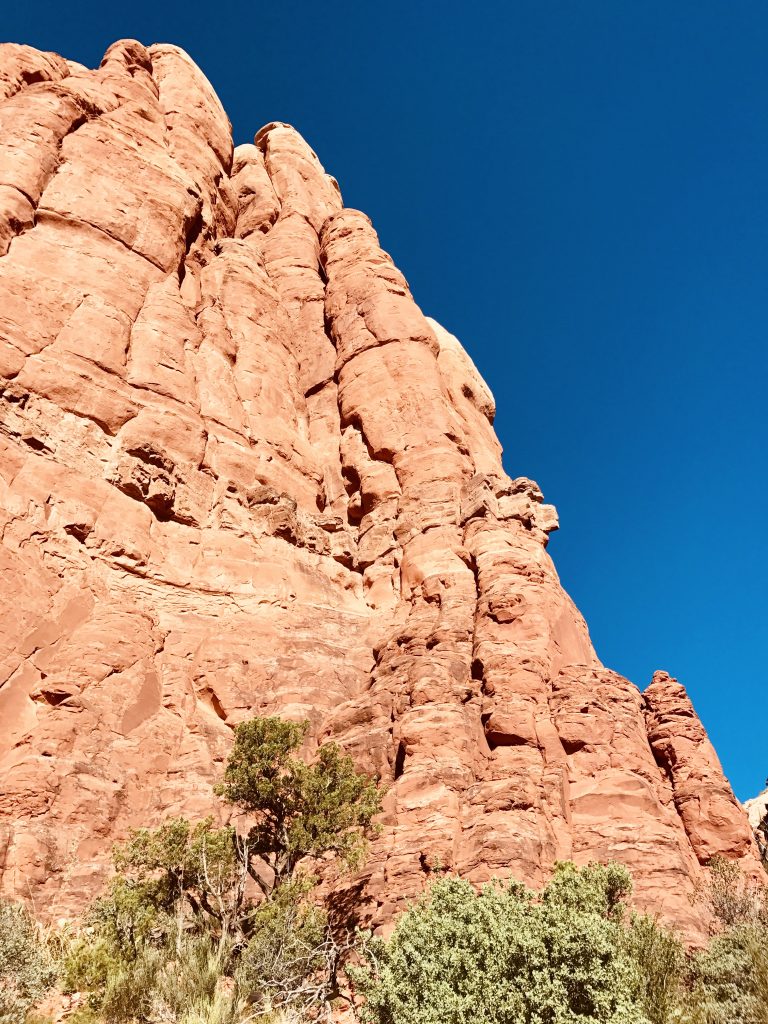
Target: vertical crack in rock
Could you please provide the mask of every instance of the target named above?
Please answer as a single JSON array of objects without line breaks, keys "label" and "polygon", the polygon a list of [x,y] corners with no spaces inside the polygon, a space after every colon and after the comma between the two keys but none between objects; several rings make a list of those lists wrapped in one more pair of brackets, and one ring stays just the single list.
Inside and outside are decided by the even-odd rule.
[{"label": "vertical crack in rock", "polygon": [[545,546],[558,518],[531,480],[506,476],[493,426],[495,400],[458,340],[422,312],[364,214],[343,207],[338,185],[293,127],[269,123],[250,144],[234,147],[229,122],[210,83],[181,49],[126,40],[113,44],[95,71],[25,46],[0,46],[0,623],[0,893],[32,894],[56,916],[74,912],[102,884],[112,841],[132,826],[220,813],[213,792],[237,722],[259,713],[309,719],[315,740],[333,736],[366,768],[389,782],[381,833],[362,872],[346,885],[373,923],[391,918],[438,864],[478,881],[507,874],[541,885],[557,859],[620,859],[634,871],[638,899],[694,936],[705,926],[688,900],[709,857],[719,852],[759,871],[750,831],[683,689],[663,675],[645,693],[598,663],[583,619],[563,590]]}]

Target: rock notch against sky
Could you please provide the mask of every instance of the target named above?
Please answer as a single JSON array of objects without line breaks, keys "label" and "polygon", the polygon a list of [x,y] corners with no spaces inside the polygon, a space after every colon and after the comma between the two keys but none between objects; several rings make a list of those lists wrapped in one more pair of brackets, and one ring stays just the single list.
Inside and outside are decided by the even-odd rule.
[{"label": "rock notch against sky", "polygon": [[689,898],[708,858],[720,853],[760,871],[752,834],[682,686],[660,672],[645,693],[598,662],[581,616],[561,586],[545,545],[558,520],[532,480],[506,476],[493,426],[494,400],[458,340],[421,312],[365,215],[343,207],[339,189],[305,141],[288,125],[272,124],[234,150],[227,117],[209,83],[187,55],[173,46],[114,43],[96,71],[23,46],[0,46],[0,486],[2,493],[0,656],[0,891],[29,896],[53,918],[75,913],[97,890],[107,872],[109,847],[131,827],[216,811],[212,791],[231,743],[231,725],[258,713],[310,718],[313,743],[331,736],[388,783],[383,830],[358,881],[365,914],[386,920],[439,864],[475,881],[511,874],[539,886],[558,860],[619,859],[633,870],[639,901],[694,934],[702,924]]}]

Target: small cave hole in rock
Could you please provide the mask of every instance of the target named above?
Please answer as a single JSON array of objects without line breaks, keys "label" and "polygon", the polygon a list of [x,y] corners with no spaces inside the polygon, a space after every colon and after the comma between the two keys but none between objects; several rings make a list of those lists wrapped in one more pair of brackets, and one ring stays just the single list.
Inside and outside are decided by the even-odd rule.
[{"label": "small cave hole in rock", "polygon": [[399,742],[394,767],[394,777],[395,781],[403,775],[406,753],[405,744],[401,741]]},{"label": "small cave hole in rock", "polygon": [[491,713],[490,712],[481,715],[481,722],[487,743],[490,751],[494,751],[499,744],[488,731],[488,723],[491,717]]},{"label": "small cave hole in rock", "polygon": [[44,689],[39,691],[39,699],[41,700],[50,706],[55,707],[61,704],[72,696],[71,692],[62,691],[46,690]]},{"label": "small cave hole in rock", "polygon": [[560,740],[561,744],[566,754],[571,755],[586,747],[586,739],[564,738],[561,735]]},{"label": "small cave hole in rock", "polygon": [[220,700],[214,692],[210,689],[206,689],[202,694],[202,695],[213,711],[222,721],[226,721],[227,715]]},{"label": "small cave hole in rock", "polygon": [[162,494],[157,495],[150,495],[146,500],[147,505],[159,522],[166,522],[172,520],[174,508],[173,503],[173,498]]},{"label": "small cave hole in rock", "polygon": [[31,436],[21,438],[23,442],[31,448],[36,451],[49,450],[45,443],[38,438]]},{"label": "small cave hole in rock", "polygon": [[87,524],[78,523],[64,524],[64,532],[69,535],[74,537],[79,543],[84,543],[88,536],[91,529]]}]

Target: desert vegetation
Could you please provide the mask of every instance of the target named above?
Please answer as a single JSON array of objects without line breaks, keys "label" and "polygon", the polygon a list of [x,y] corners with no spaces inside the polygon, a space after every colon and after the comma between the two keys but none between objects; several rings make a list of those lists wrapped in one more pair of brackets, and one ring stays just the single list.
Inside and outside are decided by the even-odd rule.
[{"label": "desert vegetation", "polygon": [[768,921],[764,891],[747,884],[731,861],[715,860],[699,897],[712,909],[717,931],[708,948],[698,954],[688,955],[681,941],[652,917],[630,912],[631,879],[626,869],[616,864],[576,867],[571,863],[559,864],[550,883],[538,894],[514,881],[490,883],[479,892],[459,878],[439,879],[398,921],[388,942],[369,938],[362,946],[364,967],[349,969],[362,999],[359,1018],[369,1024],[466,1024],[481,1020],[490,1024],[585,1024],[596,1020],[608,1024],[762,1024],[768,1020],[766,977]]},{"label": "desert vegetation", "polygon": [[41,930],[25,907],[0,900],[0,1023],[5,1024],[21,1024],[31,1009],[54,983],[56,976],[55,961]]},{"label": "desert vegetation", "polygon": [[439,872],[419,900],[401,914],[387,939],[354,928],[354,908],[335,909],[320,881],[360,865],[381,806],[382,789],[333,744],[323,744],[310,762],[299,756],[307,726],[264,717],[237,726],[233,749],[217,792],[238,825],[175,818],[154,829],[137,829],[113,852],[114,874],[104,893],[85,911],[79,927],[45,933],[22,905],[0,902],[0,1024],[44,1024],[64,1004],[70,1024],[292,1024],[333,1019],[339,1013],[372,1024],[768,1024],[768,906],[763,889],[747,882],[733,863],[715,858],[698,896],[712,912],[713,936],[706,949],[693,954],[654,918],[631,911],[631,877],[618,864],[558,865],[550,882],[539,893],[514,880],[493,881],[478,890],[463,879]]},{"label": "desert vegetation", "polygon": [[109,1021],[229,1021],[273,1018],[276,1013],[292,1011],[318,1017],[335,997],[340,959],[353,940],[350,928],[334,921],[315,895],[318,858],[347,869],[360,862],[381,799],[375,781],[356,771],[352,761],[333,744],[322,745],[311,765],[295,755],[306,735],[306,725],[263,717],[239,725],[218,795],[248,822],[243,827],[215,826],[211,818],[194,824],[180,817],[152,830],[137,830],[114,852],[115,875],[108,890],[87,912],[84,928],[69,941],[62,957],[61,981],[64,991],[84,993],[84,1014]]}]

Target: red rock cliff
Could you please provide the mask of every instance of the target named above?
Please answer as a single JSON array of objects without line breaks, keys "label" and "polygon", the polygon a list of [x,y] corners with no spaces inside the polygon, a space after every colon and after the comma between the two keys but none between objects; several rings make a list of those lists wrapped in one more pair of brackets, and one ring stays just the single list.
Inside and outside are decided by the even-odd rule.
[{"label": "red rock cliff", "polygon": [[267,125],[251,144],[233,149],[229,122],[210,84],[183,51],[124,40],[111,47],[97,71],[19,45],[0,48],[0,365],[1,381],[0,869],[2,892],[32,894],[54,916],[76,910],[101,882],[110,844],[129,828],[174,814],[207,814],[234,723],[257,712],[311,718],[314,739],[335,736],[365,766],[389,780],[385,823],[363,876],[367,908],[381,920],[420,888],[437,862],[476,881],[510,873],[540,885],[557,859],[619,858],[634,871],[640,901],[694,931],[698,918],[687,900],[707,858],[720,852],[758,870],[751,832],[682,686],[659,674],[646,694],[599,663],[580,614],[562,588],[545,546],[557,517],[532,481],[507,477],[493,428],[494,400],[458,341],[421,312],[364,214],[343,208],[338,187],[300,136],[286,124]]}]

